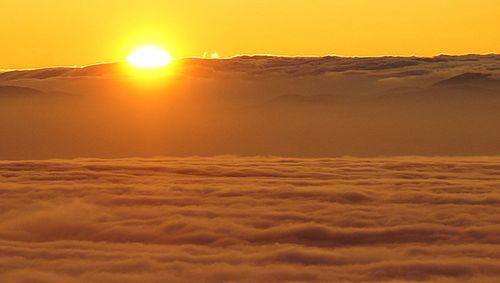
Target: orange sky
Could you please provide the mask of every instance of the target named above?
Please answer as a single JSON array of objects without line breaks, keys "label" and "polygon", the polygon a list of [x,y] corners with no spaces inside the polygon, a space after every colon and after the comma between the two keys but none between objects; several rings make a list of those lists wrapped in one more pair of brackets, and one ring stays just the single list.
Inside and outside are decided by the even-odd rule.
[{"label": "orange sky", "polygon": [[246,1],[224,0],[207,1],[127,0],[74,0],[70,1],[48,0],[0,1],[0,68],[21,68],[63,65],[81,65],[122,60],[136,47],[145,44],[157,44],[169,50],[175,58],[203,55],[205,51],[216,52],[223,56],[260,53],[292,55],[319,55],[332,54],[361,56],[374,55],[421,55],[430,56],[442,53],[460,54],[469,53],[500,53],[500,2],[496,0],[426,0],[412,1],[390,0],[286,0],[260,0]]}]

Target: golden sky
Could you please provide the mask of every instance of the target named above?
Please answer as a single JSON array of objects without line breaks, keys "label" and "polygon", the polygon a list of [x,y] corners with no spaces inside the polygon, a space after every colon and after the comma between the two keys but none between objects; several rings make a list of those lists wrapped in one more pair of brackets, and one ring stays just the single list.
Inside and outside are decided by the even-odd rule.
[{"label": "golden sky", "polygon": [[426,0],[412,1],[390,0],[258,0],[248,1],[226,0],[201,1],[135,0],[21,0],[17,1],[0,1],[0,68],[21,68],[63,65],[81,65],[122,60],[136,47],[146,44],[156,44],[170,51],[175,58],[201,56],[206,51],[219,53],[222,57],[243,54],[318,55],[333,54],[355,56],[384,55],[419,55],[430,56],[442,53],[456,54],[500,52],[500,2],[496,0]]}]

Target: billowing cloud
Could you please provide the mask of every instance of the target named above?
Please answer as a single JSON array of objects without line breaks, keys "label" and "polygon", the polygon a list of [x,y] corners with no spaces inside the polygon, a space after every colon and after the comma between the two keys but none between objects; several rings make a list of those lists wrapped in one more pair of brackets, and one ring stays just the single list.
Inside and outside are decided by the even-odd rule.
[{"label": "billowing cloud", "polygon": [[268,157],[239,158],[228,156],[215,158],[89,159],[0,162],[0,282],[13,282],[293,282],[406,282],[417,281],[440,282],[496,282],[500,276],[500,178],[500,158],[334,158],[305,159]]}]

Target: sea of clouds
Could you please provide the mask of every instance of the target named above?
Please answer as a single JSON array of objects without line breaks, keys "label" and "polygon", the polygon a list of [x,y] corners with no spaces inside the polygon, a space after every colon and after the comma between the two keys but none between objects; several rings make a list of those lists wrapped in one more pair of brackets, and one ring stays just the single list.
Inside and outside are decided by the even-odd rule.
[{"label": "sea of clouds", "polygon": [[10,160],[89,157],[116,158],[135,156],[212,156],[229,154],[246,156],[267,155],[298,157],[351,156],[479,156],[500,154],[500,55],[437,56],[429,58],[415,57],[369,57],[353,58],[330,56],[316,57],[243,56],[224,59],[185,58],[172,63],[164,76],[144,78],[123,70],[128,66],[119,63],[103,64],[84,67],[52,68],[0,72],[0,158]]},{"label": "sea of clouds", "polygon": [[0,162],[0,282],[16,283],[153,282],[404,282],[418,281],[439,282],[499,282],[500,275],[500,157],[442,158],[322,158],[314,159],[222,156],[214,158],[86,159]]}]

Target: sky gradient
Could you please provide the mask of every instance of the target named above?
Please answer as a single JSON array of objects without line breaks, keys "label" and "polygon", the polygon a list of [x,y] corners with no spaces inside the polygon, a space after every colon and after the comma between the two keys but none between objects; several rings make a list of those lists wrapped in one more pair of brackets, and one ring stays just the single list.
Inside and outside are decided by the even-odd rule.
[{"label": "sky gradient", "polygon": [[0,38],[2,38],[0,68],[29,68],[60,65],[83,65],[122,60],[136,47],[146,44],[156,44],[170,51],[175,58],[201,56],[205,51],[218,53],[222,56],[232,56],[240,54],[317,55],[334,54],[352,56],[405,55],[431,56],[442,53],[455,54],[500,52],[500,34],[496,32],[500,19],[500,6],[496,0],[437,0],[407,1],[385,0],[376,1],[364,0],[335,1],[327,0],[303,1],[231,1],[227,0],[207,1],[124,0],[116,1],[91,0],[63,2],[54,0],[25,0],[21,1],[1,1],[0,6]]}]

